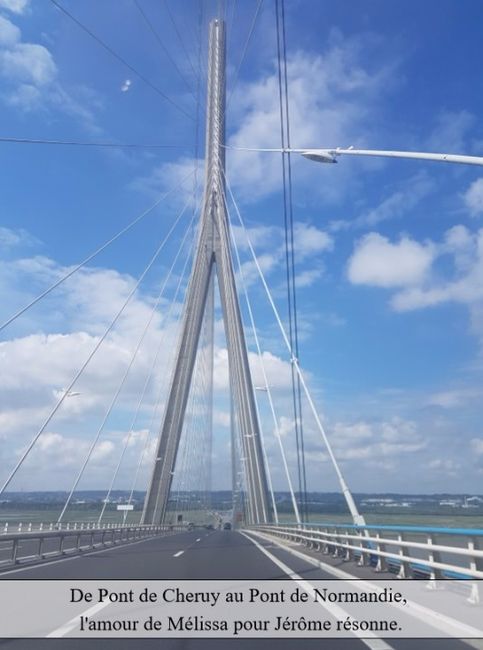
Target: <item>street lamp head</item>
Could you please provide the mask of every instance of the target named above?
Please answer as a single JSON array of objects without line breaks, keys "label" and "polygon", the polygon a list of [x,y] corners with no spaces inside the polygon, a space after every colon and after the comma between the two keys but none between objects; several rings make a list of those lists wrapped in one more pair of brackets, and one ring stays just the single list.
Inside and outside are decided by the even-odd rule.
[{"label": "street lamp head", "polygon": [[337,163],[337,159],[336,159],[335,155],[328,150],[309,150],[301,153],[302,156],[310,160],[323,163]]}]

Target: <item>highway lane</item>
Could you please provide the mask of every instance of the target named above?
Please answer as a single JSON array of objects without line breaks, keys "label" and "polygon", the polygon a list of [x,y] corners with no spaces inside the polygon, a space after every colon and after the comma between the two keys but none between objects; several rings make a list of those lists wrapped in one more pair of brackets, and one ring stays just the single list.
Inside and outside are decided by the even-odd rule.
[{"label": "highway lane", "polygon": [[[187,579],[195,580],[214,579],[287,579],[292,572],[305,580],[332,578],[329,574],[267,541],[257,540],[265,552],[244,535],[233,531],[209,531],[201,529],[165,537],[152,538],[133,544],[88,553],[34,566],[17,568],[1,573],[0,578],[17,579]],[[377,645],[372,647],[357,639],[322,640],[285,639],[269,640],[212,640],[183,639],[143,640],[122,639],[103,640],[65,638],[46,640],[0,640],[0,649],[17,650],[39,650],[107,648],[126,649],[140,646],[147,649],[161,647],[170,650],[203,650],[210,648],[226,648],[228,643],[233,650],[253,648],[264,650],[295,647],[310,650],[321,647],[340,650],[377,650]],[[387,645],[395,650],[415,650],[420,647],[429,650],[468,650],[468,645],[454,640],[421,641],[417,640],[390,640]]]}]

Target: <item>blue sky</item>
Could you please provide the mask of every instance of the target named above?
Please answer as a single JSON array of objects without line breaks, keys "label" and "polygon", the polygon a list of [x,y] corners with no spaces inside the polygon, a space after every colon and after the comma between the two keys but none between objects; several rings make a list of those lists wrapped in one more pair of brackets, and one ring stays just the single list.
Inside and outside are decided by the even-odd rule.
[{"label": "blue sky", "polygon": [[[480,491],[483,468],[481,401],[483,382],[483,169],[413,161],[390,161],[342,158],[337,165],[321,165],[294,157],[294,209],[302,363],[338,457],[354,491]],[[198,177],[202,178],[204,120],[196,120],[197,106],[183,78],[196,96],[200,3],[194,0],[169,5],[189,56],[189,63],[162,2],[138,0],[181,71],[175,70],[131,0],[80,3],[64,0],[63,5],[179,107],[180,112],[47,1],[0,0],[0,136],[177,145],[172,149],[109,149],[0,143],[1,170],[0,272],[2,321],[130,221],[194,169],[198,131]],[[288,63],[293,147],[352,146],[474,154],[483,154],[481,60],[483,17],[478,0],[324,2],[287,0]],[[2,474],[11,467],[128,293],[192,191],[193,176],[184,185],[72,280],[1,333],[4,387],[0,403]],[[80,380],[81,397],[68,399],[11,488],[66,488],[97,429],[150,312],[193,209],[191,202],[188,211],[85,380]],[[228,88],[227,139],[232,146],[279,147],[275,20],[273,3],[265,1],[235,87],[234,76],[257,3],[251,0],[234,5],[227,0],[228,42]],[[281,163],[278,154],[227,152],[228,177],[279,307],[285,316]],[[104,467],[114,467],[160,336],[171,349],[176,335],[176,323],[163,321],[181,272],[180,259],[126,387],[121,404],[107,424],[83,486],[96,487],[106,484]],[[251,264],[243,235],[236,231],[277,405],[277,412],[291,467],[295,468],[287,356]],[[227,487],[227,375],[220,312],[216,310],[214,487]],[[306,416],[309,489],[338,489],[312,419]],[[167,350],[155,372],[127,453],[125,477],[135,464],[170,357]],[[286,489],[265,403],[260,404],[275,488]],[[202,63],[206,54],[207,21],[216,11],[217,1],[204,0],[201,16]],[[261,372],[252,354],[255,384]],[[59,467],[55,480],[45,467]]]}]

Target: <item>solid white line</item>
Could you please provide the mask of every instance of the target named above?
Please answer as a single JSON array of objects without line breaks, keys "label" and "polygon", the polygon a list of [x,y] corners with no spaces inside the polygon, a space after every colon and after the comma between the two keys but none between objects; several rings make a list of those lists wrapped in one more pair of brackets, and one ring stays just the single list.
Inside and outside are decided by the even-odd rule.
[{"label": "solid white line", "polygon": [[[465,638],[466,644],[471,641],[465,637],[473,637],[478,639],[482,631],[443,614],[434,611],[420,604],[408,600],[403,610],[407,614],[413,616],[422,621],[428,625],[444,631],[449,637],[456,638]],[[283,550],[297,557],[342,580],[354,580],[355,576],[307,555],[293,548],[288,546],[277,540],[255,531],[249,531],[253,534],[276,545]],[[354,583],[355,587],[367,592],[376,592],[380,591],[380,587],[364,579],[358,579]],[[392,603],[392,606],[397,609],[403,609],[398,603]],[[433,619],[431,623],[429,619]]]},{"label": "solid white line", "polygon": [[75,628],[79,623],[81,616],[90,616],[107,607],[110,603],[110,601],[103,601],[105,602],[98,603],[80,614],[74,617],[64,624],[47,635],[45,638],[60,638],[65,636]]},{"label": "solid white line", "polygon": [[173,555],[173,557],[178,557],[182,555],[182,553],[183,555],[185,551],[183,550],[180,551]]},{"label": "solid white line", "polygon": [[[314,589],[310,583],[292,570],[289,566],[284,563],[262,546],[259,542],[243,532],[241,534],[249,540],[265,555],[291,579],[301,586],[304,590],[312,596],[316,595]],[[360,638],[363,632],[353,632],[354,636],[367,646],[372,650],[395,650],[388,643],[381,639],[371,632],[364,632],[364,635],[373,638]],[[342,608],[331,603],[319,604],[338,620],[342,620],[349,617],[348,613]]]}]

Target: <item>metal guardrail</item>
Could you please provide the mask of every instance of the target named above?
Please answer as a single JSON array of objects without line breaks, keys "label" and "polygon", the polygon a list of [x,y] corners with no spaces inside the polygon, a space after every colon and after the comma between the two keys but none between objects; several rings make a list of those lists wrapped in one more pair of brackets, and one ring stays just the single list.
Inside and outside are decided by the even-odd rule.
[{"label": "metal guardrail", "polygon": [[77,525],[65,524],[63,528],[55,523],[45,528],[22,530],[13,533],[7,532],[0,535],[0,568],[25,562],[34,562],[53,557],[93,550],[123,543],[133,542],[144,538],[173,533],[186,530],[186,526],[163,525],[153,526],[132,525],[118,526],[111,524],[101,527],[89,524],[81,524]]},{"label": "metal guardrail", "polygon": [[483,529],[458,529],[403,526],[380,526],[372,525],[364,526],[331,524],[321,525],[285,525],[285,526],[267,525],[251,526],[252,529],[305,545],[326,554],[330,554],[348,561],[355,561],[360,566],[372,566],[375,572],[389,571],[397,574],[398,578],[415,578],[422,577],[434,579],[483,579]]},{"label": "metal guardrail", "polygon": [[0,525],[0,538],[7,533],[18,533],[27,532],[61,530],[82,530],[120,528],[129,528],[140,527],[140,523],[125,523],[121,524],[117,522],[107,522],[101,526],[95,521],[87,522],[63,522],[59,523],[47,522],[48,523],[40,522],[21,522],[13,524],[6,522]]}]

